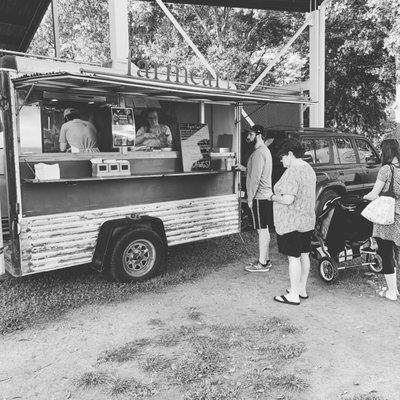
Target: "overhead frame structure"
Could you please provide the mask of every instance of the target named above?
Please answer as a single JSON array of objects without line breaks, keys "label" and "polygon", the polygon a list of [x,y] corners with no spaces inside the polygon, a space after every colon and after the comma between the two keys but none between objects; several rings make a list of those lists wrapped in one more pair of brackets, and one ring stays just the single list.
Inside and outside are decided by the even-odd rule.
[{"label": "overhead frame structure", "polygon": [[4,49],[23,52],[26,52],[52,0],[0,0],[0,49]]},{"label": "overhead frame structure", "polygon": [[[168,0],[167,3],[191,4],[194,5],[219,6],[228,7],[247,8],[256,9],[271,10],[295,12],[307,12],[314,11],[322,4],[323,0]],[[152,0],[145,0],[150,1]]]}]

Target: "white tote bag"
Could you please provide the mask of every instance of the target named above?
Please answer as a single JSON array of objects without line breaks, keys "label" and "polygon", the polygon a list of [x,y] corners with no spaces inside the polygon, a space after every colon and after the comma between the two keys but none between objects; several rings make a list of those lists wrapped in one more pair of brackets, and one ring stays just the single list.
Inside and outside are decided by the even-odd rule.
[{"label": "white tote bag", "polygon": [[388,191],[384,193],[376,199],[372,201],[366,207],[361,213],[361,215],[370,221],[376,224],[385,225],[390,225],[394,223],[395,211],[395,196],[393,191],[393,187],[394,175],[393,167],[391,167],[392,176],[390,185]]},{"label": "white tote bag", "polygon": [[385,225],[390,225],[394,223],[395,207],[395,200],[393,197],[382,195],[377,198],[367,205],[365,209],[361,213],[361,215],[370,221],[376,224]]}]

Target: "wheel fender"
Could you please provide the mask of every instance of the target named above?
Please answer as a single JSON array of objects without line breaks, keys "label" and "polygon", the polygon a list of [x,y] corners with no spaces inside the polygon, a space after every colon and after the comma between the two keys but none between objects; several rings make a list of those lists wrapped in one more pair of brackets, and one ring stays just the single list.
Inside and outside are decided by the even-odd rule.
[{"label": "wheel fender", "polygon": [[100,227],[96,245],[92,260],[92,266],[101,273],[103,271],[107,262],[110,251],[116,238],[120,237],[129,231],[141,229],[145,228],[157,232],[163,241],[166,248],[167,246],[167,240],[164,225],[161,219],[155,217],[133,214],[125,218],[110,220],[105,221]]},{"label": "wheel fender", "polygon": [[318,199],[325,190],[333,190],[337,192],[341,195],[345,194],[347,190],[345,185],[340,181],[336,180],[332,180],[328,182],[327,181],[323,181],[319,184],[317,184],[316,193],[316,199]]}]

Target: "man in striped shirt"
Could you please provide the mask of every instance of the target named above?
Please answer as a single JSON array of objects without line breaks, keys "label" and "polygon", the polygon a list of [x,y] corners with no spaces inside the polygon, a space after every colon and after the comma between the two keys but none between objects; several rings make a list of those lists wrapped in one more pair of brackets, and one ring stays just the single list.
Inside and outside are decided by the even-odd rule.
[{"label": "man in striped shirt", "polygon": [[268,272],[272,265],[269,256],[269,249],[270,239],[269,228],[272,224],[272,204],[269,200],[272,194],[272,184],[271,180],[272,168],[272,159],[270,151],[263,141],[266,139],[264,128],[260,125],[255,125],[247,131],[247,142],[255,147],[248,160],[247,168],[241,165],[237,165],[237,169],[244,172],[247,172],[246,183],[248,205],[251,211],[252,215],[254,229],[256,229],[258,234],[259,248],[259,258],[245,267],[246,271],[251,272]]}]

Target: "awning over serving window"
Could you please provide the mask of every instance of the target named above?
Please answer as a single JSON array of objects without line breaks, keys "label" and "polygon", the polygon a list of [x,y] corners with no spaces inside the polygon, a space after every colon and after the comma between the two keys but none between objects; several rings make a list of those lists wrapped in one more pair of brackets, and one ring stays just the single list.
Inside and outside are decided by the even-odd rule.
[{"label": "awning over serving window", "polygon": [[310,103],[309,98],[299,93],[279,88],[267,88],[261,91],[251,92],[244,90],[234,89],[212,88],[201,85],[197,86],[158,80],[141,78],[134,76],[84,70],[82,74],[64,73],[40,74],[22,76],[13,80],[17,89],[34,87],[36,89],[57,92],[61,90],[72,93],[81,93],[102,95],[112,93],[139,95],[145,95],[161,99],[190,99],[214,101],[253,103],[267,102],[302,103]]}]

